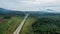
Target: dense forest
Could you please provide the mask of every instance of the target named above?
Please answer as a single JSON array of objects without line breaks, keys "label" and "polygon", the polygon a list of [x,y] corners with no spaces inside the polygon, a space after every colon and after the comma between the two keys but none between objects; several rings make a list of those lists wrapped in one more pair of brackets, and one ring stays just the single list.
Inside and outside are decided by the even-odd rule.
[{"label": "dense forest", "polygon": [[38,20],[33,23],[32,26],[32,27],[34,34],[60,34],[60,18],[55,16],[53,17],[44,17],[38,18]]}]

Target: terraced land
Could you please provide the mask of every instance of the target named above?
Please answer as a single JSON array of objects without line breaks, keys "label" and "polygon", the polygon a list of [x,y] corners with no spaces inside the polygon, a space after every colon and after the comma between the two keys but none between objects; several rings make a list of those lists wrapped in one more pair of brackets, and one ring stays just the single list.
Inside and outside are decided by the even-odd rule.
[{"label": "terraced land", "polygon": [[0,34],[12,34],[20,24],[24,18],[24,16],[13,16],[9,17],[11,16],[7,17],[8,16],[4,17],[6,16],[0,16]]}]

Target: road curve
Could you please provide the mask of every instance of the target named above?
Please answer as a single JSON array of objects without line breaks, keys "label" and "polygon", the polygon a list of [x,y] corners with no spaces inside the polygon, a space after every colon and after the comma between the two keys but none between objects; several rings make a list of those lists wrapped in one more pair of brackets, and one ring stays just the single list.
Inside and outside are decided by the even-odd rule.
[{"label": "road curve", "polygon": [[25,21],[29,15],[30,14],[27,14],[24,19],[14,32],[13,34],[19,34],[20,31]]}]

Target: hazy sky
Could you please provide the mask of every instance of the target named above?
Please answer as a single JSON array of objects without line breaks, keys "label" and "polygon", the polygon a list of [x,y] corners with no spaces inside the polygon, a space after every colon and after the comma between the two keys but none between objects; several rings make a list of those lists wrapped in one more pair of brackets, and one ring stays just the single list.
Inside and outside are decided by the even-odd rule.
[{"label": "hazy sky", "polygon": [[28,10],[35,11],[44,10],[48,9],[52,9],[58,11],[60,11],[60,0],[0,0],[0,7],[3,8],[9,9],[12,10],[27,10],[30,11]]}]

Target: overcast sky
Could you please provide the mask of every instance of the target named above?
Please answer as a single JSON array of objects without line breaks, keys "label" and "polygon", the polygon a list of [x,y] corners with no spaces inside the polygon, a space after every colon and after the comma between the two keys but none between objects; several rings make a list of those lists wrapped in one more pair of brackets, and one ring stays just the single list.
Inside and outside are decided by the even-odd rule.
[{"label": "overcast sky", "polygon": [[24,10],[28,11],[26,10],[31,11],[37,11],[41,10],[52,9],[58,11],[60,11],[60,0],[0,0],[0,8],[4,8],[12,10]]}]

